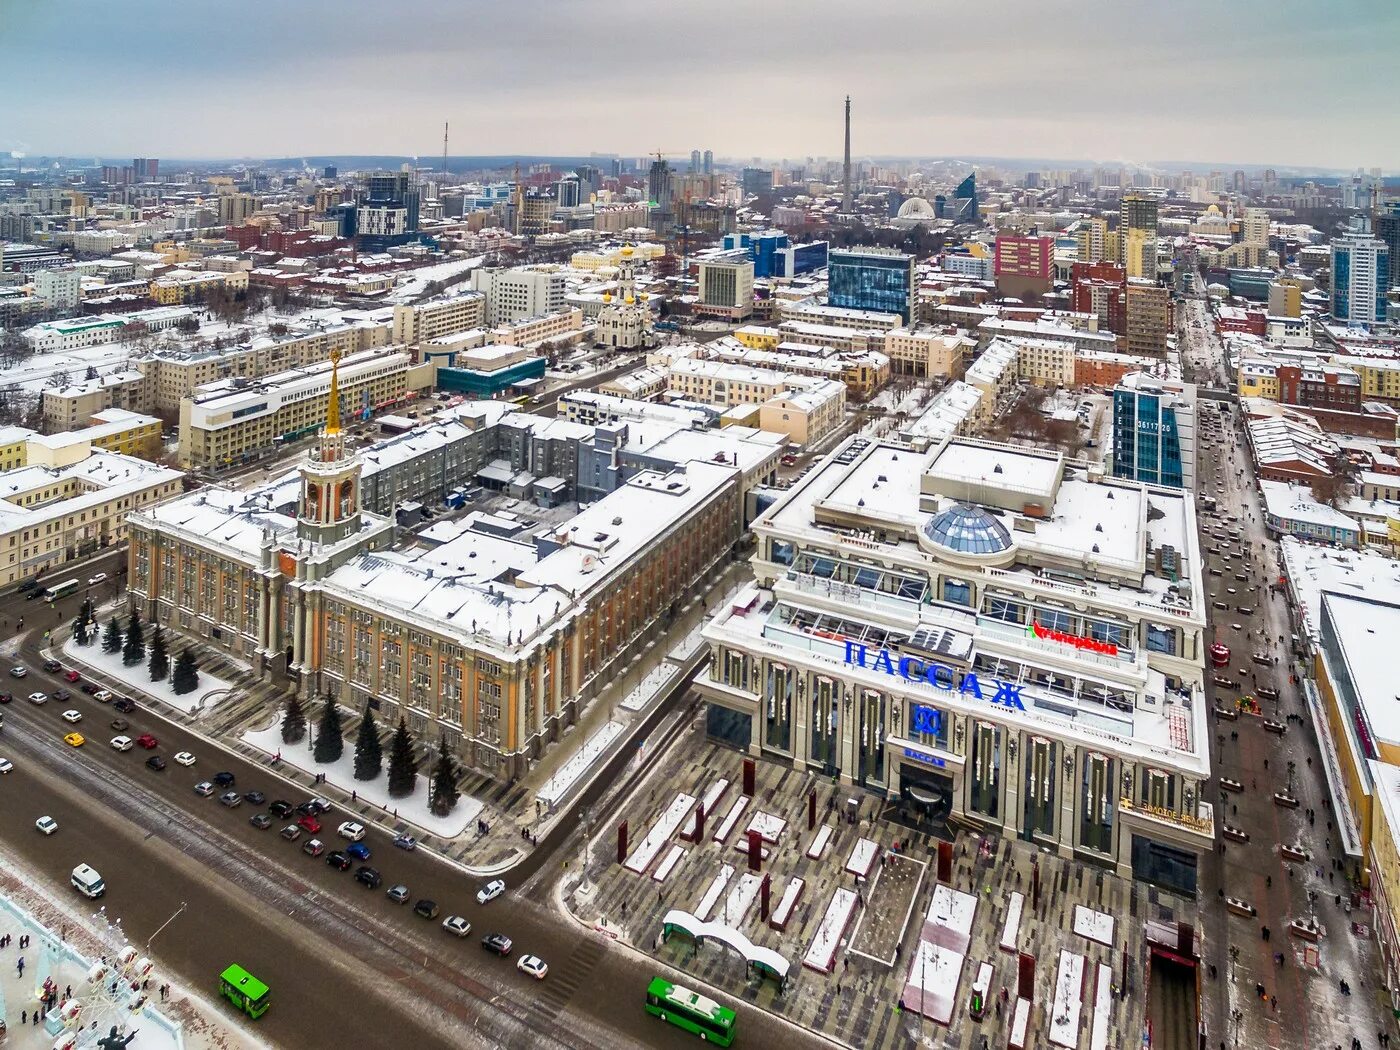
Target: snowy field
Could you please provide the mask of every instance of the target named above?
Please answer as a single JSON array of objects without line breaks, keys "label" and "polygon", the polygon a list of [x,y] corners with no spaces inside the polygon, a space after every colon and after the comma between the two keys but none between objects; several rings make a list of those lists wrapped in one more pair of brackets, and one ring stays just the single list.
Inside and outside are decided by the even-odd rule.
[{"label": "snowy field", "polygon": [[[176,694],[168,681],[151,682],[146,661],[129,667],[122,663],[121,653],[108,654],[103,651],[99,641],[85,647],[79,646],[70,638],[63,644],[62,653],[74,663],[90,666],[107,678],[114,680],[129,691],[147,694],[185,713],[192,713],[204,697],[213,697],[204,707],[209,708],[228,698],[231,687],[228,683],[202,670],[198,671],[199,681],[197,689],[182,695]],[[169,653],[172,669],[179,651],[177,647]]]},{"label": "snowy field", "polygon": [[[462,796],[454,810],[445,817],[438,817],[428,810],[428,800],[431,764],[421,765],[412,796],[401,799],[393,799],[387,791],[388,743],[384,745],[384,762],[380,775],[372,781],[354,780],[354,738],[348,736],[342,756],[336,763],[320,764],[315,762],[306,741],[289,746],[282,741],[280,718],[270,728],[243,734],[244,741],[269,755],[281,755],[282,760],[310,774],[323,773],[326,780],[346,793],[356,792],[359,801],[374,805],[426,831],[444,838],[455,838],[477,819],[483,807],[481,802],[468,796]],[[313,734],[313,726],[308,728],[308,740]]]},{"label": "snowy field", "polygon": [[[480,267],[485,260],[485,256],[475,256],[415,269],[408,272],[408,276],[385,298],[388,303],[407,303],[425,294],[427,285],[435,281],[441,282]],[[469,286],[467,282],[462,282],[448,290],[452,292],[466,290]]]}]

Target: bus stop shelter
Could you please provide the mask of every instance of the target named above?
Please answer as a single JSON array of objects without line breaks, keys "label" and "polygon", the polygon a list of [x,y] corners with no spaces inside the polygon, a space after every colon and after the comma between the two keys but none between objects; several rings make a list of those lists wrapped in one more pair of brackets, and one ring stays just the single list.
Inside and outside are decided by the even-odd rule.
[{"label": "bus stop shelter", "polygon": [[698,944],[712,939],[731,948],[742,956],[750,972],[777,981],[781,990],[785,990],[790,964],[781,954],[771,949],[755,944],[739,931],[721,923],[704,921],[683,910],[671,909],[663,918],[663,936],[667,940],[676,932],[683,933]]}]

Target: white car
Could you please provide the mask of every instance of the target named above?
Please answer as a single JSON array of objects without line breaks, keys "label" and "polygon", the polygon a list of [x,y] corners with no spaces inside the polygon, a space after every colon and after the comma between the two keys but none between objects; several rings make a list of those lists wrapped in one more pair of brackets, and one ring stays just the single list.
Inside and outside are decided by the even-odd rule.
[{"label": "white car", "polygon": [[7,774],[11,772],[14,767],[11,761],[6,758],[0,757],[0,775]]},{"label": "white car", "polygon": [[45,703],[48,699],[48,694],[41,692],[35,692],[28,695],[28,699],[33,703],[37,705]]},{"label": "white car", "polygon": [[466,937],[471,932],[471,924],[465,918],[453,915],[446,918],[442,924],[442,928],[447,932],[460,938]]},{"label": "white car", "polygon": [[100,690],[93,694],[93,699],[101,703],[106,703],[111,701],[112,695],[110,691],[104,690]]},{"label": "white car", "polygon": [[76,709],[70,709],[63,712],[62,717],[65,721],[71,724],[76,724],[82,720],[82,713]]},{"label": "white car", "polygon": [[525,954],[518,959],[517,966],[518,970],[541,981],[547,975],[548,967],[544,961],[536,956]]},{"label": "white car", "polygon": [[15,666],[10,669],[9,673],[12,678],[20,679],[26,677],[28,673],[27,668],[23,666]]},{"label": "white car", "polygon": [[478,892],[476,897],[478,904],[483,905],[489,902],[504,893],[506,888],[506,884],[503,880],[497,879],[489,882]]},{"label": "white car", "polygon": [[173,757],[174,762],[181,766],[188,767],[194,765],[196,760],[192,753],[185,751],[177,752]]},{"label": "white car", "polygon": [[365,838],[366,830],[362,824],[355,822],[347,821],[339,825],[338,829],[338,833],[343,837],[351,842],[360,842]]},{"label": "white car", "polygon": [[130,750],[133,746],[133,742],[130,737],[124,735],[120,735],[113,738],[110,743],[112,748],[120,752],[125,752]]},{"label": "white car", "polygon": [[46,835],[50,835],[58,830],[58,824],[52,817],[45,815],[38,818],[35,823],[36,829]]},{"label": "white car", "polygon": [[101,583],[107,580],[108,577],[106,573],[98,573],[88,579],[88,585],[93,586]]}]

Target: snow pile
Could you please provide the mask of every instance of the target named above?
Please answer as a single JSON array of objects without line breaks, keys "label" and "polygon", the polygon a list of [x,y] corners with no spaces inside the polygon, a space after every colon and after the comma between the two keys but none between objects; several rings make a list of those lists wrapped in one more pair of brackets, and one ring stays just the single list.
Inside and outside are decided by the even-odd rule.
[{"label": "snow pile", "polygon": [[658,823],[652,827],[627,860],[623,866],[639,874],[645,872],[693,809],[697,799],[687,794],[682,793],[677,795]]},{"label": "snow pile", "polygon": [[828,974],[833,970],[836,954],[856,906],[856,893],[848,889],[840,888],[835,891],[815,936],[803,960],[803,966]]},{"label": "snow pile", "polygon": [[624,731],[625,727],[621,722],[609,721],[586,739],[581,749],[563,763],[555,773],[538,790],[536,798],[552,807],[566,796],[584,773]]},{"label": "snow pile", "polygon": [[703,922],[708,920],[710,913],[727,886],[735,871],[735,867],[725,864],[714,878],[703,896],[699,905],[694,914]]},{"label": "snow pile", "polygon": [[[270,728],[243,733],[242,740],[269,755],[280,755],[282,761],[310,774],[324,774],[327,783],[333,784],[346,794],[355,793],[360,803],[368,803],[423,830],[444,838],[453,838],[462,834],[466,827],[477,819],[483,807],[481,802],[466,796],[462,797],[453,811],[445,817],[437,817],[427,807],[431,767],[419,769],[413,793],[407,798],[393,799],[387,791],[388,749],[386,745],[383,767],[378,777],[370,781],[354,780],[354,739],[347,739],[341,759],[329,764],[316,763],[306,742],[288,746],[282,741],[280,718]],[[314,737],[314,726],[308,730],[307,741]]]}]

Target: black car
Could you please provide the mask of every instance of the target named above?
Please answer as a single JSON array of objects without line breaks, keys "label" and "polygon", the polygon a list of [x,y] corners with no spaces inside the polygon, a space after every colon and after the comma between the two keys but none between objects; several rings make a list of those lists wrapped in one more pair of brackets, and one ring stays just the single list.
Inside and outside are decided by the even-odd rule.
[{"label": "black car", "polygon": [[354,861],[343,851],[337,850],[327,854],[327,864],[333,867],[340,871],[347,871],[352,865]]},{"label": "black car", "polygon": [[269,812],[275,816],[282,819],[286,819],[294,812],[294,808],[288,801],[278,799],[272,802],[269,806]]},{"label": "black car", "polygon": [[37,588],[26,593],[25,598],[26,601],[31,601],[41,597],[43,597],[44,591]]},{"label": "black car", "polygon": [[67,689],[59,688],[52,693],[52,697],[56,700],[61,702],[70,700],[72,698],[72,694]]},{"label": "black car", "polygon": [[36,589],[39,585],[39,580],[35,579],[29,579],[22,582],[18,588],[18,593],[25,593]]},{"label": "black car", "polygon": [[166,761],[161,755],[151,755],[146,762],[146,767],[154,771],[164,771],[167,765]]},{"label": "black car", "polygon": [[0,693],[0,704],[8,704],[12,702],[13,698],[13,694],[6,692]]},{"label": "black car", "polygon": [[382,883],[382,878],[379,872],[375,869],[366,865],[360,867],[355,873],[355,880],[370,889],[376,889],[380,887]]},{"label": "black car", "polygon": [[425,919],[435,919],[439,913],[439,907],[435,901],[428,899],[419,899],[414,906],[414,913]]},{"label": "black car", "polygon": [[135,711],[137,706],[135,702],[128,698],[120,698],[114,702],[113,707],[119,712],[125,714],[129,714]]},{"label": "black car", "polygon": [[306,801],[296,806],[294,811],[297,816],[319,816],[321,811],[318,805],[311,801]]},{"label": "black car", "polygon": [[512,948],[512,942],[510,938],[502,934],[492,933],[483,938],[482,943],[483,948],[501,956],[508,956]]},{"label": "black car", "polygon": [[58,673],[61,669],[61,665],[58,661],[51,659],[44,661],[42,666],[44,671],[51,673]]},{"label": "black car", "polygon": [[260,791],[255,790],[247,792],[243,795],[244,800],[253,805],[262,806],[266,801],[266,795]]},{"label": "black car", "polygon": [[130,728],[129,722],[123,718],[116,718],[109,724],[112,730],[120,733],[124,732]]},{"label": "black car", "polygon": [[249,821],[251,825],[261,830],[265,830],[269,829],[272,823],[272,817],[265,813],[259,813],[252,816]]},{"label": "black car", "polygon": [[91,695],[99,691],[102,687],[92,682],[83,682],[80,687],[81,690],[84,694]]},{"label": "black car", "polygon": [[226,789],[234,786],[236,778],[232,772],[224,771],[215,774],[211,779],[216,786]]}]

